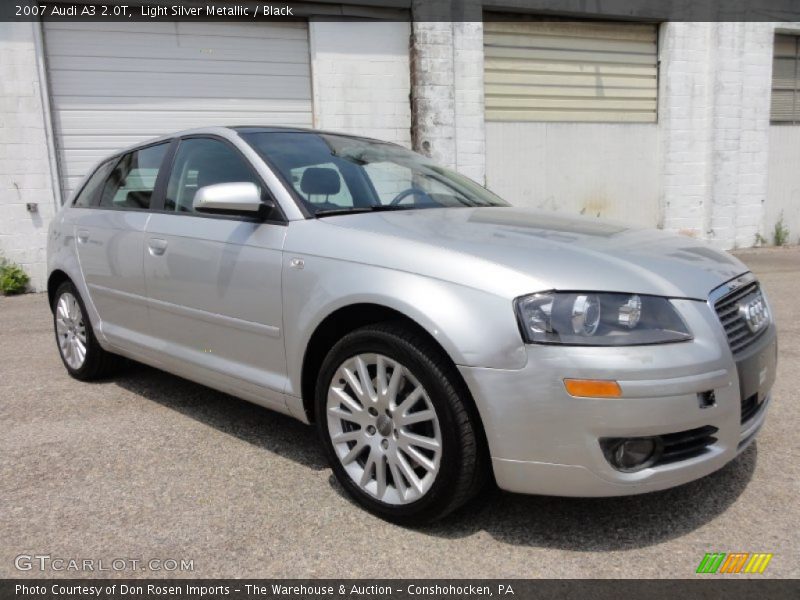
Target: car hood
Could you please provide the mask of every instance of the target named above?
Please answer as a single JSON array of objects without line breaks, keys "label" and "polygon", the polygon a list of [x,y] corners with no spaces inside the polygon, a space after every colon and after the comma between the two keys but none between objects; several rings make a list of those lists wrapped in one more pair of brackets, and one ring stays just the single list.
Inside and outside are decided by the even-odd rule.
[{"label": "car hood", "polygon": [[572,217],[513,207],[426,209],[391,212],[363,213],[324,218],[321,222],[347,230],[343,245],[349,246],[358,256],[342,257],[423,274],[470,285],[483,281],[482,287],[497,287],[487,284],[486,279],[504,278],[503,289],[510,293],[527,293],[551,289],[608,291],[671,296],[705,300],[712,289],[746,271],[746,266],[733,256],[693,238],[584,217]]}]

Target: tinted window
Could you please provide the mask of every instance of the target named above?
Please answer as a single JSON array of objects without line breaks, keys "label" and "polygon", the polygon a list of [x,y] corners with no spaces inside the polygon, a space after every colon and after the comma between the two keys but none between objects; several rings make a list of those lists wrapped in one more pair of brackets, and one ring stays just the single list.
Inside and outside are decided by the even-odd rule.
[{"label": "tinted window", "polygon": [[102,207],[128,209],[149,209],[151,199],[161,164],[168,147],[168,143],[163,143],[124,155],[109,176],[104,186],[99,205]]},{"label": "tinted window", "polygon": [[115,160],[111,160],[100,165],[88,180],[76,198],[73,205],[77,207],[88,207],[97,204],[97,195],[105,179],[115,164]]},{"label": "tinted window", "polygon": [[252,182],[261,190],[261,183],[246,160],[235,150],[227,144],[218,140],[207,138],[190,138],[181,142],[176,154],[166,193],[164,210],[183,212],[193,212],[193,201],[198,188],[221,183]]}]

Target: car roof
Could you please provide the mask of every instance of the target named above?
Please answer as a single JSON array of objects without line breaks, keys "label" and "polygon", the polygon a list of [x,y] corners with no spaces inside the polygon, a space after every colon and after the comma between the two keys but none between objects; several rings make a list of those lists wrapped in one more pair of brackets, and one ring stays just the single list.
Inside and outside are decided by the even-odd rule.
[{"label": "car roof", "polygon": [[265,133],[298,133],[334,135],[393,145],[397,144],[383,140],[348,133],[290,126],[260,125],[235,125],[233,126],[211,126],[188,129],[158,136],[118,150],[104,158],[103,162],[111,158],[134,151],[141,148],[183,136],[208,134],[213,135],[225,135],[232,131],[238,134]]},{"label": "car roof", "polygon": [[345,132],[309,128],[286,126],[276,126],[239,125],[226,127],[241,134],[258,133],[299,133],[318,134],[333,135],[382,143],[397,145],[392,142]]}]

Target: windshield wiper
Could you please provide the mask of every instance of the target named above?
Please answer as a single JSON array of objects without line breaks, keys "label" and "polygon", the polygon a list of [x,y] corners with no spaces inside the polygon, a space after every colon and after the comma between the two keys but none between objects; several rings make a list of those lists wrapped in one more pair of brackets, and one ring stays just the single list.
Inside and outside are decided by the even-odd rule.
[{"label": "windshield wiper", "polygon": [[376,206],[342,208],[319,210],[314,213],[314,216],[318,218],[322,217],[333,216],[348,214],[353,214],[369,212],[381,212],[388,211],[407,210],[415,208],[414,206],[407,206],[375,205]]}]

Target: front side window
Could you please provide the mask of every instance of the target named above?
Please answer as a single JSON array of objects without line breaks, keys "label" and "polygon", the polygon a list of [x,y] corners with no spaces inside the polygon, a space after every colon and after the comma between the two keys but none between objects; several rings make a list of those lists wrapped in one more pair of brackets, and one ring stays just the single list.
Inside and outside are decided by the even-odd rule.
[{"label": "front side window", "polygon": [[163,159],[168,147],[168,143],[163,143],[129,153],[123,156],[112,171],[105,183],[99,202],[99,207],[136,210],[149,209],[157,178]]},{"label": "front side window", "polygon": [[88,180],[75,199],[73,206],[85,208],[96,205],[98,199],[97,196],[106,178],[115,164],[115,160],[110,160],[100,165],[91,176]]},{"label": "front side window", "polygon": [[234,149],[222,141],[210,138],[190,138],[181,141],[176,154],[169,180],[165,200],[165,211],[193,212],[193,200],[198,189],[205,186],[226,183],[252,182],[263,192],[262,185],[247,161]]},{"label": "front side window", "polygon": [[247,133],[242,136],[292,187],[310,213],[317,215],[355,211],[374,210],[495,206],[508,206],[503,200],[464,176],[439,166],[423,156],[392,144],[338,135],[303,132],[261,132]]}]

